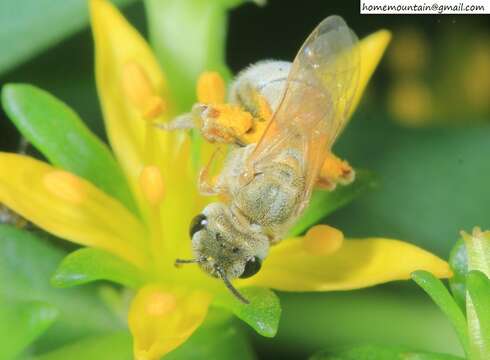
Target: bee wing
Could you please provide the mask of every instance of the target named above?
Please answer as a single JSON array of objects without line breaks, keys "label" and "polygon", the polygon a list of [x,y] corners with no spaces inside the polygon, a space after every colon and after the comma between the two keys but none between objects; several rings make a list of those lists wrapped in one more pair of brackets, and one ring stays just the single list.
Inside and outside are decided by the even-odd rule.
[{"label": "bee wing", "polygon": [[306,183],[305,200],[308,200],[322,164],[333,143],[345,125],[354,93],[357,87],[359,68],[359,56],[356,36],[340,16],[330,16],[321,22],[307,39],[299,51],[292,65],[282,99],[270,123],[249,159],[247,173],[260,166],[262,162],[272,161],[286,149],[296,149],[302,156],[303,171]]}]

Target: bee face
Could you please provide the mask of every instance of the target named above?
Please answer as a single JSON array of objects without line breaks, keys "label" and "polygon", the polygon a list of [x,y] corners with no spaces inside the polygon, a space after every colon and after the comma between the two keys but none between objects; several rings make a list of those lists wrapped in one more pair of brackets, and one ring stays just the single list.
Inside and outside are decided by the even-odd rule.
[{"label": "bee face", "polygon": [[195,258],[200,260],[199,265],[207,273],[215,277],[227,277],[228,279],[249,277],[254,275],[260,270],[261,264],[268,251],[268,241],[267,237],[257,232],[243,229],[225,205],[218,203],[207,205],[202,214],[196,216],[192,221],[189,229],[192,240],[192,247]]}]

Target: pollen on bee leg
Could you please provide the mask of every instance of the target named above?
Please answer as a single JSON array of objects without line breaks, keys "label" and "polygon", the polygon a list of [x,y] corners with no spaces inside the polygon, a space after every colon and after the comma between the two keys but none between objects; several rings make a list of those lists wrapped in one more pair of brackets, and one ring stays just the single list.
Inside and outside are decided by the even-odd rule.
[{"label": "pollen on bee leg", "polygon": [[325,225],[318,225],[311,228],[302,239],[302,245],[305,250],[313,255],[328,255],[333,253],[340,249],[342,245],[344,238],[343,232],[331,226]]},{"label": "pollen on bee leg", "polygon": [[144,69],[136,62],[132,61],[127,63],[123,67],[123,74],[122,79],[124,91],[125,94],[133,105],[140,111],[144,119],[152,120],[162,114],[166,110],[166,105],[163,99],[157,94]]},{"label": "pollen on bee leg", "polygon": [[205,115],[207,116],[201,116],[202,123],[200,125],[201,130],[203,135],[208,141],[212,142],[229,143],[234,142],[242,137],[253,125],[253,117],[250,113],[243,110],[238,106],[229,104],[214,104],[208,106]]},{"label": "pollen on bee leg", "polygon": [[140,174],[139,182],[141,189],[147,201],[152,205],[158,205],[162,201],[164,194],[164,185],[162,176],[160,171],[158,167],[154,166],[145,166]]},{"label": "pollen on bee leg", "polygon": [[200,75],[197,84],[197,98],[199,103],[208,104],[219,104],[225,102],[225,83],[222,77],[216,72],[205,72]]},{"label": "pollen on bee leg", "polygon": [[336,184],[348,185],[354,180],[355,176],[355,172],[348,162],[339,158],[335,155],[333,153],[329,153],[326,158],[321,168],[317,185],[322,186],[327,189],[332,190],[336,187]]},{"label": "pollen on bee leg", "polygon": [[175,309],[177,304],[176,297],[172,294],[164,292],[155,292],[149,296],[147,302],[146,311],[149,315],[158,316],[162,316],[169,313]]},{"label": "pollen on bee leg", "polygon": [[80,179],[74,175],[68,172],[60,170],[56,170],[51,172],[46,173],[43,178],[43,182],[46,189],[51,193],[62,199],[72,203],[79,204],[86,198],[86,194],[82,183]]}]

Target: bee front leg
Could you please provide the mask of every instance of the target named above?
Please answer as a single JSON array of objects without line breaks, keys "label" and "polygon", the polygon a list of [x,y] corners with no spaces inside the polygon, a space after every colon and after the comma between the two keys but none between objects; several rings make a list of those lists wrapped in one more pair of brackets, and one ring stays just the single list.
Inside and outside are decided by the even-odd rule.
[{"label": "bee front leg", "polygon": [[185,113],[175,118],[168,122],[164,123],[159,123],[155,124],[156,127],[163,130],[167,131],[186,130],[192,129],[195,128],[194,121],[192,113]]},{"label": "bee front leg", "polygon": [[211,173],[211,169],[217,160],[218,155],[222,154],[221,149],[218,147],[213,153],[206,166],[202,168],[199,174],[198,181],[198,189],[201,194],[206,196],[221,195],[227,195],[228,193],[227,183],[223,178],[226,169],[223,170],[222,173],[213,176]]}]

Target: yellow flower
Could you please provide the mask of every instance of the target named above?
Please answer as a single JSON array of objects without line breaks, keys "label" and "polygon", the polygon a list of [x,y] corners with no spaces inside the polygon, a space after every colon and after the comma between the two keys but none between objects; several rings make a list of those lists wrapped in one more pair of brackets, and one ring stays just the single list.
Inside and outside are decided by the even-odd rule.
[{"label": "yellow flower", "polygon": [[[107,0],[91,0],[90,5],[96,52],[96,80],[109,140],[115,156],[126,178],[137,205],[135,212],[89,181],[68,172],[23,155],[0,153],[0,201],[36,225],[64,239],[113,254],[113,260],[134,271],[136,281],[123,278],[118,281],[137,287],[128,315],[129,328],[134,338],[134,354],[136,359],[158,359],[186,341],[205,319],[209,306],[224,306],[246,320],[242,311],[244,306],[229,295],[221,282],[206,275],[196,267],[174,268],[175,258],[187,258],[191,256],[188,228],[190,221],[213,198],[203,198],[196,189],[197,173],[191,159],[191,139],[185,132],[162,132],[153,126],[154,122],[163,122],[176,115],[165,77],[147,43]],[[256,277],[235,282],[240,289],[251,286],[290,291],[318,291],[354,289],[393,280],[409,279],[412,270],[427,269],[441,278],[451,275],[447,263],[415,246],[395,240],[376,238],[357,240],[344,240],[341,232],[326,226],[313,227],[304,237],[288,239],[273,247],[260,272]],[[354,99],[357,104],[390,39],[388,31],[380,31],[361,41],[361,82]],[[201,154],[211,154],[211,145],[202,143]],[[273,336],[276,329],[262,330],[263,335]],[[253,299],[250,306],[256,306]]]}]

